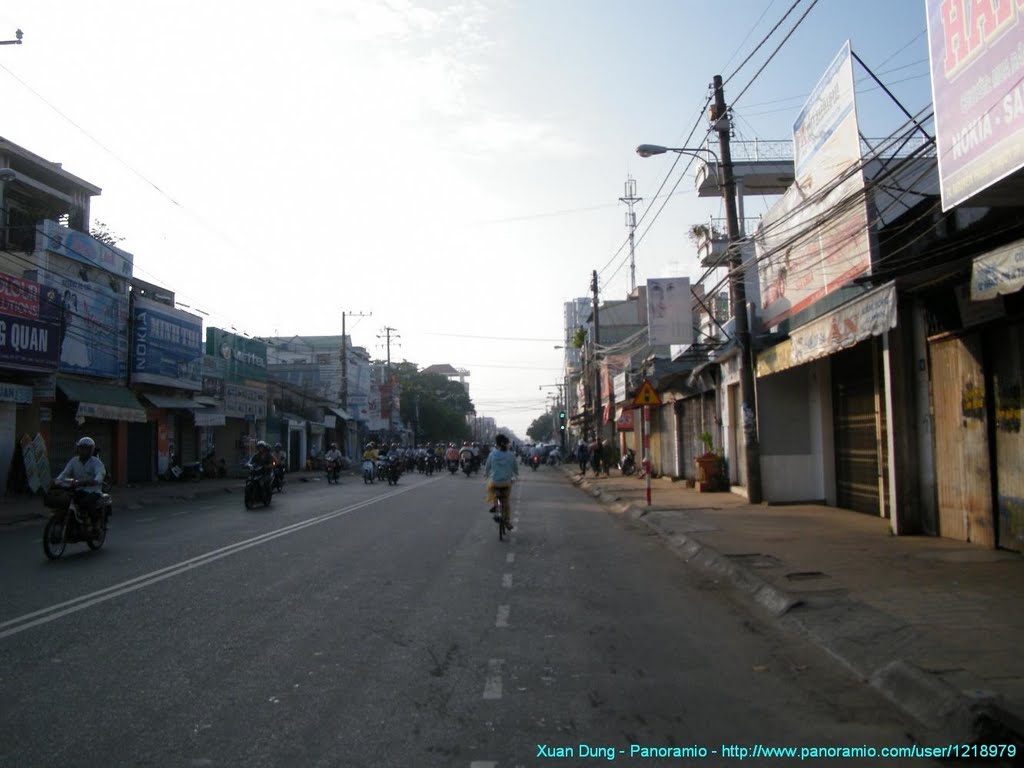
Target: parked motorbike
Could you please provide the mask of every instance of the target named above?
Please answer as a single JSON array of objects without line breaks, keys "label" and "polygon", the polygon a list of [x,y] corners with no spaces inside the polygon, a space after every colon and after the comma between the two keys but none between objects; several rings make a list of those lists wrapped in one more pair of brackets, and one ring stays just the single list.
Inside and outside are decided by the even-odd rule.
[{"label": "parked motorbike", "polygon": [[244,488],[244,503],[247,510],[255,507],[257,503],[262,503],[264,507],[269,506],[273,494],[272,483],[272,472],[265,471],[247,462],[246,466],[250,471]]},{"label": "parked motorbike", "polygon": [[374,463],[370,460],[363,460],[362,467],[362,473],[364,484],[373,484],[375,480],[375,472]]},{"label": "parked motorbike", "polygon": [[109,485],[104,483],[103,490],[92,516],[80,509],[74,493],[73,481],[66,485],[54,486],[44,497],[44,504],[51,509],[51,515],[44,528],[43,537],[43,547],[46,557],[53,560],[62,556],[68,544],[85,542],[90,550],[98,550],[105,541],[112,512],[112,500],[109,494]]},{"label": "parked motorbike", "polygon": [[336,484],[339,482],[340,474],[340,462],[331,460],[326,463],[326,479],[329,484],[333,483]]},{"label": "parked motorbike", "polygon": [[623,456],[619,463],[619,467],[623,475],[631,475],[635,473],[636,469],[635,451],[631,448],[627,448],[625,456]]},{"label": "parked motorbike", "polygon": [[216,460],[214,452],[212,450],[204,456],[201,467],[202,473],[205,477],[221,479],[226,478],[227,470],[225,459]]}]

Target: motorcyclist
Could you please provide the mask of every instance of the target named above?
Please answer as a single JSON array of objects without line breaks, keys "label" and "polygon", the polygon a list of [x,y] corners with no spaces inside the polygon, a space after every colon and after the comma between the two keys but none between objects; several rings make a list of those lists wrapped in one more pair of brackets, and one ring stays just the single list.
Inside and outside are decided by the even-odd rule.
[{"label": "motorcyclist", "polygon": [[324,455],[324,460],[329,463],[334,462],[340,464],[342,458],[342,454],[338,448],[336,443],[331,443],[328,450]]},{"label": "motorcyclist", "polygon": [[340,472],[341,466],[342,455],[336,443],[331,443],[324,455],[325,468],[329,472],[333,469]]},{"label": "motorcyclist", "polygon": [[94,455],[95,443],[92,438],[85,436],[76,441],[76,456],[71,459],[57,478],[56,482],[74,490],[74,500],[80,512],[86,513],[84,523],[90,527],[95,523],[102,491],[102,486],[106,473],[105,468],[98,456]]},{"label": "motorcyclist", "polygon": [[519,467],[514,455],[509,449],[509,439],[503,434],[498,434],[495,438],[496,449],[489,452],[484,469],[484,476],[486,480],[487,500],[492,504],[490,511],[495,521],[499,521],[496,511],[497,494],[502,494],[503,506],[503,515],[506,528],[512,530],[511,516],[510,491],[512,483],[519,473]]},{"label": "motorcyclist", "polygon": [[261,477],[273,471],[274,459],[268,445],[265,441],[259,440],[256,445],[256,453],[249,459],[249,464],[258,470]]},{"label": "motorcyclist", "polygon": [[286,453],[283,449],[282,443],[277,442],[271,454],[274,468],[275,478],[280,477],[283,485],[283,476],[287,470],[288,462]]},{"label": "motorcyclist", "polygon": [[463,445],[459,451],[459,458],[460,464],[464,464],[473,467],[473,451],[469,441],[464,441]]}]

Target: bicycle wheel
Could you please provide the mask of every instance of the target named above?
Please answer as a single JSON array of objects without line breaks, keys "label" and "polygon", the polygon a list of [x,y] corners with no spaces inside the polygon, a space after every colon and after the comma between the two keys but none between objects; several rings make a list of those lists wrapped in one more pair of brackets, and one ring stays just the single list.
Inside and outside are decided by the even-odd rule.
[{"label": "bicycle wheel", "polygon": [[503,540],[506,532],[504,512],[504,503],[501,497],[499,496],[496,501],[496,512],[498,516],[498,529],[499,541]]}]

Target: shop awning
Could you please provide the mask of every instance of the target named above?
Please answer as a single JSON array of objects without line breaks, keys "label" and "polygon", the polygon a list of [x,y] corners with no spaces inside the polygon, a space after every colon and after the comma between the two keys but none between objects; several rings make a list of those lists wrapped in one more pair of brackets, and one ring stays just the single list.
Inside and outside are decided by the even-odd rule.
[{"label": "shop awning", "polygon": [[193,399],[198,403],[206,406],[217,407],[221,407],[223,403],[216,398],[208,395],[195,395]]},{"label": "shop awning", "polygon": [[145,410],[130,390],[120,386],[80,380],[58,378],[57,385],[69,400],[80,403],[77,413],[78,418],[96,418],[120,421],[143,422],[147,420]]},{"label": "shop awning", "polygon": [[226,417],[223,410],[208,408],[193,413],[195,426],[200,427],[217,427],[226,425]]},{"label": "shop awning", "polygon": [[332,407],[327,409],[337,417],[345,421],[351,421],[352,417],[346,410],[340,407]]},{"label": "shop awning", "polygon": [[759,353],[757,363],[757,376],[764,376],[829,356],[896,327],[897,321],[896,286],[891,282],[861,296],[830,312],[792,331],[789,339]]},{"label": "shop awning", "polygon": [[155,394],[143,393],[143,397],[153,405],[159,408],[167,409],[198,410],[205,408],[205,406],[192,399],[186,398]]},{"label": "shop awning", "polygon": [[1024,288],[1024,240],[1019,240],[1014,243],[997,249],[974,259],[973,263],[971,285],[971,300],[978,301],[994,299],[998,296],[1012,294]]}]

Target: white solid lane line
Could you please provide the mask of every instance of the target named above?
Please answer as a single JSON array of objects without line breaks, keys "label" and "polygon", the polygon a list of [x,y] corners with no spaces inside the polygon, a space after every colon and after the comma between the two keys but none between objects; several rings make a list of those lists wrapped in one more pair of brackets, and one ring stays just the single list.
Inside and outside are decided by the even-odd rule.
[{"label": "white solid lane line", "polygon": [[122,582],[100,590],[29,613],[0,623],[0,640],[73,613],[178,575],[306,528],[340,517],[383,500],[405,493],[419,486],[419,484],[393,491],[356,504],[241,541]]},{"label": "white solid lane line", "polygon": [[488,672],[483,693],[483,699],[488,700],[496,700],[502,698],[502,669],[504,660],[500,659],[492,659],[488,661]]}]

